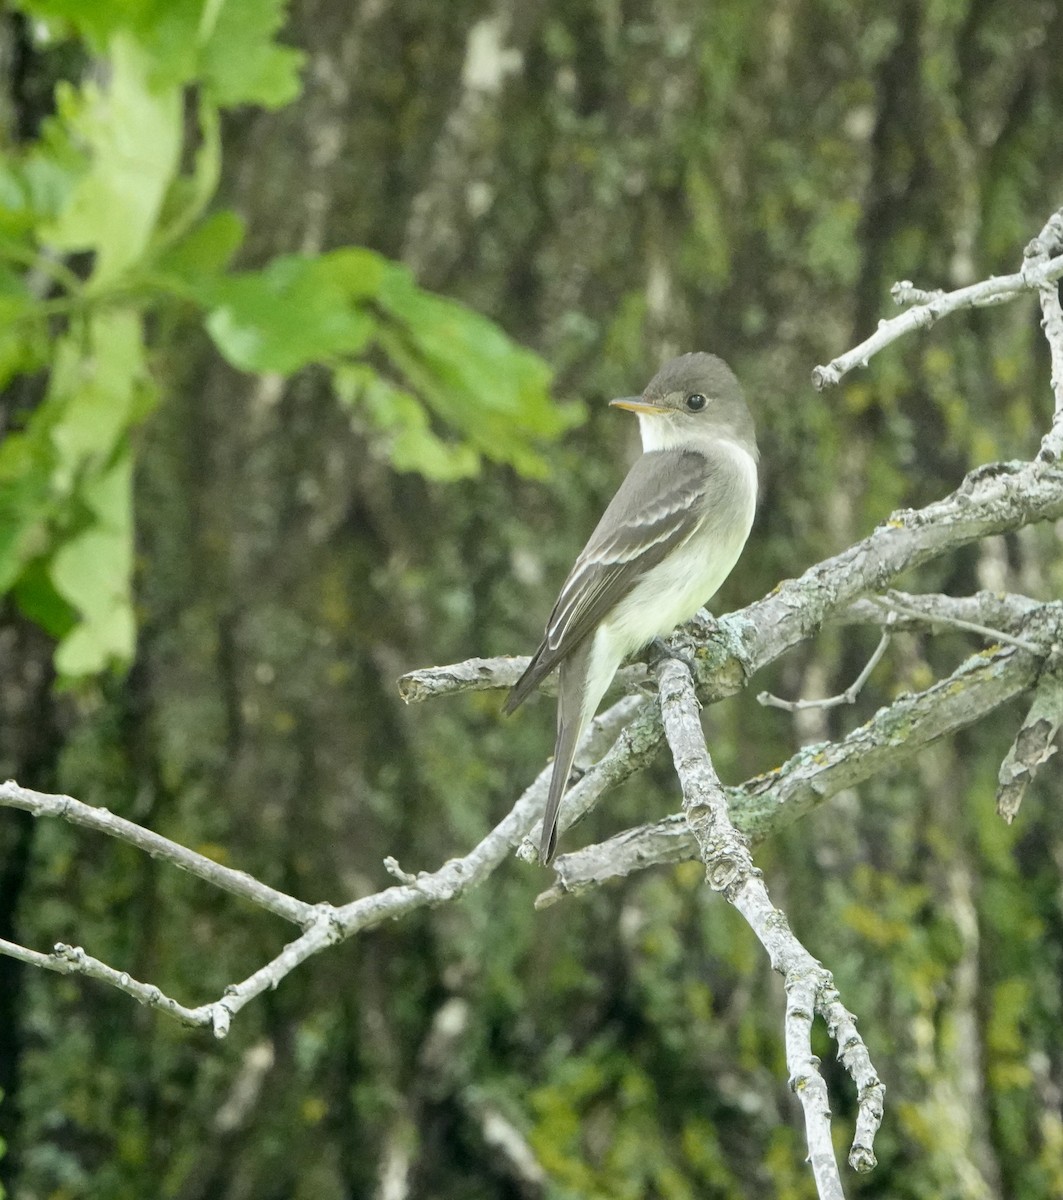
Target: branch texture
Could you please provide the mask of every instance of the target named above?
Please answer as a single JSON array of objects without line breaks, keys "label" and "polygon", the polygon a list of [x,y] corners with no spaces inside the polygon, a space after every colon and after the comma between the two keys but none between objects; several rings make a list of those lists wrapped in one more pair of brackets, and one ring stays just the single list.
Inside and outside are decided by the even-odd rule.
[{"label": "branch texture", "polygon": [[821,1200],[844,1196],[831,1140],[829,1096],[810,1043],[814,1014],[821,1014],[839,1045],[841,1059],[859,1087],[859,1116],[849,1164],[863,1172],[875,1166],[873,1139],[881,1122],[884,1091],[857,1030],[853,1016],[844,1008],[829,972],[810,954],[793,933],[783,913],[772,905],[760,871],[755,870],[747,843],[729,818],[728,801],[708,755],[698,713],[698,703],[689,669],[677,659],[666,659],[658,669],[662,717],[683,794],[683,815],[705,868],[708,885],[721,893],[741,913],[765,949],[774,969],[784,977],[787,995],[785,1042],[791,1084],[804,1109],[809,1158]]}]

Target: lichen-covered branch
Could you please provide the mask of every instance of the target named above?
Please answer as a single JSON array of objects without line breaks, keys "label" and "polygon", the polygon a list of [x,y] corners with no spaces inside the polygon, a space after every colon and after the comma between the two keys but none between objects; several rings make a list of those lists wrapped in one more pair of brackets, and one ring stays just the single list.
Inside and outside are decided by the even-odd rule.
[{"label": "lichen-covered branch", "polygon": [[[303,933],[271,960],[245,979],[228,987],[222,997],[197,1007],[187,1006],[93,957],[82,948],[58,944],[50,955],[0,939],[0,952],[28,964],[66,974],[79,974],[119,988],[139,1001],[164,1012],[189,1025],[210,1028],[218,1038],[227,1035],[234,1016],[253,999],[276,986],[305,960],[332,945],[386,920],[401,917],[418,908],[444,903],[484,881],[524,838],[544,805],[550,768],[538,776],[502,821],[463,857],[450,860],[435,872],[409,875],[393,862],[394,871],[404,882],[343,906],[311,905],[270,888],[243,873],[226,868],[132,822],[64,796],[52,796],[22,788],[10,780],[0,787],[0,807],[14,807],[42,816],[54,816],[126,841],[188,870],[207,881],[303,926]],[[629,729],[634,711],[643,703],[627,696],[594,721],[586,739],[591,744],[612,741],[620,728]]]},{"label": "lichen-covered branch", "polygon": [[405,703],[417,703],[435,697],[462,692],[508,688],[514,685],[528,665],[528,656],[487,658],[473,658],[452,665],[419,669],[403,675],[398,682],[399,695]]},{"label": "lichen-covered branch", "polygon": [[[739,692],[756,672],[819,630],[823,623],[838,616],[854,602],[885,590],[899,574],[982,538],[1015,530],[1032,523],[1063,518],[1063,468],[1041,458],[1034,461],[990,464],[971,471],[955,491],[922,509],[897,511],[857,544],[815,565],[796,578],[786,580],[763,599],[715,621],[701,613],[685,627],[694,645],[699,696],[706,704]],[[432,668],[454,680],[454,667]]]},{"label": "lichen-covered branch", "polygon": [[[948,676],[918,694],[901,696],[840,741],[805,746],[775,770],[725,791],[736,826],[755,843],[795,821],[840,792],[906,765],[928,744],[978,722],[1035,684],[1043,660],[1009,646],[995,652],[973,655]],[[542,905],[658,863],[672,863],[696,857],[697,847],[684,823],[672,815],[664,820],[626,831],[602,843],[562,855],[554,865],[556,881],[537,901]],[[1041,637],[1056,630],[1063,634],[1059,604],[1038,606],[1026,627]]]},{"label": "lichen-covered branch", "polygon": [[[875,598],[874,602],[882,606],[887,612],[887,620],[903,617],[907,617],[919,623],[925,623],[933,627],[942,625],[964,632],[974,634],[992,643],[1007,644],[1040,656],[1045,654],[1046,648],[1008,632],[956,614],[954,604],[941,604],[936,607],[926,603],[916,608],[911,608],[892,591],[885,596]],[[948,597],[940,597],[944,602],[953,599]]]},{"label": "lichen-covered branch", "polygon": [[167,861],[217,887],[299,925],[313,921],[314,906],[277,891],[244,872],[229,868],[103,808],[91,806],[69,796],[44,794],[21,787],[11,779],[0,785],[0,807],[8,807],[28,812],[35,817],[49,816],[58,817],[74,825],[119,839],[144,851],[152,857]]},{"label": "lichen-covered branch", "polygon": [[[51,955],[0,941],[0,951],[27,963],[66,974],[81,974],[108,984],[188,1024],[207,1027],[223,1037],[239,1010],[314,954],[369,927],[427,905],[444,903],[485,879],[532,832],[545,797],[549,769],[545,769],[511,811],[468,855],[450,861],[436,872],[404,877],[406,882],[343,906],[309,905],[199,855],[129,821],[66,797],[36,793],[10,782],[0,786],[0,805],[52,816],[128,841],[305,928],[303,933],[271,961],[211,1003],[192,1008],[77,948],[60,944]],[[757,839],[876,771],[890,770],[906,761],[928,741],[968,725],[1031,685],[1038,669],[1034,657],[1009,647],[991,656],[976,655],[945,680],[917,696],[900,699],[840,743],[806,748],[776,771],[729,792],[738,826]],[[557,883],[540,902],[652,864],[691,858],[696,851],[689,830],[673,819],[627,832],[599,846],[564,856],[557,863]],[[663,732],[655,705],[627,697],[598,718],[590,738],[614,743],[574,790],[569,820],[612,785],[633,773],[655,753]],[[1021,623],[1012,611],[1011,629],[1045,640],[1062,635],[1059,604],[1030,606],[1013,601],[1013,609],[1027,612]]]},{"label": "lichen-covered branch", "polygon": [[[418,703],[431,699],[463,692],[508,689],[514,685],[526,668],[530,660],[529,656],[500,656],[492,658],[473,658],[459,663],[419,669],[405,674],[398,680],[399,697],[407,704]],[[615,690],[627,690],[648,682],[649,676],[644,664],[634,663],[618,671],[614,680]],[[556,676],[549,676],[539,689],[546,695],[556,695],[557,687]]]},{"label": "lichen-covered branch", "polygon": [[870,358],[908,333],[928,328],[944,316],[960,310],[1006,303],[1033,290],[1047,288],[1063,277],[1063,255],[1057,255],[1063,241],[1052,242],[1050,233],[1061,213],[1055,213],[1037,240],[1041,244],[1037,261],[1033,263],[1029,250],[1022,270],[1010,275],[990,278],[950,292],[939,291],[927,292],[916,289],[910,281],[898,282],[891,293],[898,304],[910,304],[906,311],[898,316],[880,321],[875,333],[856,346],[824,366],[817,366],[812,373],[812,383],[819,391],[837,385],[846,374],[857,367],[866,367]]},{"label": "lichen-covered branch", "polygon": [[1055,670],[1048,670],[1042,675],[1036,690],[1033,702],[1000,768],[997,793],[997,811],[1009,825],[1015,819],[1026,791],[1039,769],[1055,752],[1054,738],[1063,720],[1063,680]]},{"label": "lichen-covered branch", "polygon": [[[917,629],[936,633],[941,623],[960,629],[966,621],[971,632],[979,622],[985,627],[981,631],[1015,633],[1031,609],[1041,606],[1041,602],[1018,594],[983,591],[967,597],[953,597],[941,594],[915,594],[889,589],[882,598],[857,600],[828,614],[823,620],[843,624],[886,624],[894,611],[892,625],[895,633]],[[528,656],[501,656],[489,659],[475,658],[456,664],[424,668],[403,675],[398,682],[400,696],[407,704],[464,692],[509,688],[527,666]],[[755,608],[751,607],[718,618],[696,617],[690,629],[708,634],[719,628],[725,629]],[[649,680],[648,670],[643,663],[635,663],[621,669],[615,679],[616,688],[633,688]],[[556,694],[556,679],[545,680],[541,689],[544,695]],[[712,698],[701,693],[703,703]]]},{"label": "lichen-covered branch", "polygon": [[126,972],[118,970],[86,953],[82,948],[59,943],[47,954],[32,950],[4,939],[0,939],[0,953],[29,965],[66,975],[79,974],[111,986],[146,1005],[160,1010],[191,1026],[207,1023],[198,1017],[196,1011],[188,1008],[162,993],[156,986],[137,981]]},{"label": "lichen-covered branch", "polygon": [[1063,250],[1063,208],[1048,220],[1038,236],[1026,246],[1024,272],[1037,287],[1042,314],[1042,327],[1049,345],[1051,361],[1051,382],[1054,398],[1054,412],[1051,428],[1042,441],[1039,457],[1057,462],[1063,452],[1063,309],[1060,302],[1058,281],[1045,275],[1045,269],[1050,261],[1049,256]]},{"label": "lichen-covered branch", "polygon": [[[1017,636],[1021,634],[1032,612],[1054,607],[1018,593],[1002,593],[985,590],[966,596],[955,597],[937,593],[916,594],[890,589],[884,596],[856,601],[833,618],[840,624],[891,624],[895,633],[913,631],[936,633],[964,627],[964,622]],[[1056,603],[1063,618],[1063,605]]]},{"label": "lichen-covered branch", "polygon": [[676,659],[664,659],[657,667],[663,723],[683,795],[683,815],[705,868],[708,885],[721,893],[743,916],[767,952],[773,968],[784,976],[787,995],[785,1043],[791,1085],[804,1109],[809,1158],[821,1200],[840,1200],[843,1191],[831,1139],[829,1095],[810,1041],[815,1013],[822,1015],[833,1037],[838,1037],[842,1060],[858,1086],[859,1104],[858,1136],[850,1155],[850,1164],[857,1170],[869,1170],[875,1163],[873,1140],[882,1118],[883,1089],[855,1026],[854,1018],[843,1006],[831,976],[794,935],[783,913],[773,905],[760,872],[754,867],[748,844],[729,818],[727,799],[706,749],[692,677],[686,664]]},{"label": "lichen-covered branch", "polygon": [[[210,1028],[220,1038],[227,1034],[233,1017],[252,999],[271,989],[309,957],[372,926],[420,908],[452,900],[490,875],[530,828],[544,804],[549,775],[548,767],[541,773],[500,823],[463,857],[450,860],[434,873],[422,873],[405,882],[339,907],[326,904],[308,905],[264,886],[240,888],[238,895],[305,926],[304,932],[274,958],[245,979],[227,988],[221,998],[194,1008],[179,1003],[151,985],[141,984],[76,947],[57,945],[52,954],[43,954],[9,942],[0,942],[0,952],[28,963],[67,974],[79,973],[120,988],[142,1002],[165,1012],[190,1025]],[[236,892],[235,881],[227,876],[225,884],[203,865],[218,866],[200,858],[169,840],[105,811],[63,797],[31,792],[9,781],[0,788],[0,805],[64,818],[130,842],[197,872],[202,878]]]}]

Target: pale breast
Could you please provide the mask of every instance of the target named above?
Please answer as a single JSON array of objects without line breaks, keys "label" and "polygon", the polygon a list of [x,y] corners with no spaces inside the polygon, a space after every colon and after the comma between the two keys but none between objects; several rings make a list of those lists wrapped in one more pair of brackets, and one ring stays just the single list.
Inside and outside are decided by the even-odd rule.
[{"label": "pale breast", "polygon": [[623,658],[657,637],[665,636],[690,617],[712,597],[730,573],[740,555],[749,534],[755,512],[757,484],[756,465],[751,455],[743,448],[727,441],[718,446],[720,460],[709,478],[704,505],[705,519],[693,535],[647,574],[617,606],[603,624],[608,626],[607,638]]}]

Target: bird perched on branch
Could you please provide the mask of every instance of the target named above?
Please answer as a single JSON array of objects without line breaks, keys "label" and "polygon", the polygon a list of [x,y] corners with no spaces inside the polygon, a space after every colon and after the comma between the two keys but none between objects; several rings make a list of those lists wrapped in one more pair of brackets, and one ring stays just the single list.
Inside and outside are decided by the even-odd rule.
[{"label": "bird perched on branch", "polygon": [[553,768],[538,854],[544,866],[554,859],[558,813],[579,740],[622,661],[691,617],[721,586],[739,557],[751,528],[756,505],[758,452],[753,421],[734,373],[718,356],[692,352],[665,363],[640,396],[613,400],[612,405],[637,413],[644,452],[630,470],[570,572],[547,623],[545,634],[527,669],[507,697],[504,711],[511,714],[555,667],[559,668],[557,728]]}]

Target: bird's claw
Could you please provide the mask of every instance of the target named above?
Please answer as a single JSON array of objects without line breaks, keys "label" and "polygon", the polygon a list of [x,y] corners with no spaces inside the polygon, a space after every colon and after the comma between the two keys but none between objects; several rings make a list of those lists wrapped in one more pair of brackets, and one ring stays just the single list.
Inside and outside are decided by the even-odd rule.
[{"label": "bird's claw", "polygon": [[696,665],[690,656],[672,646],[662,638],[658,636],[647,647],[646,658],[647,664],[651,669],[656,667],[663,661],[670,658],[683,663],[690,671],[692,675],[696,675]]}]

